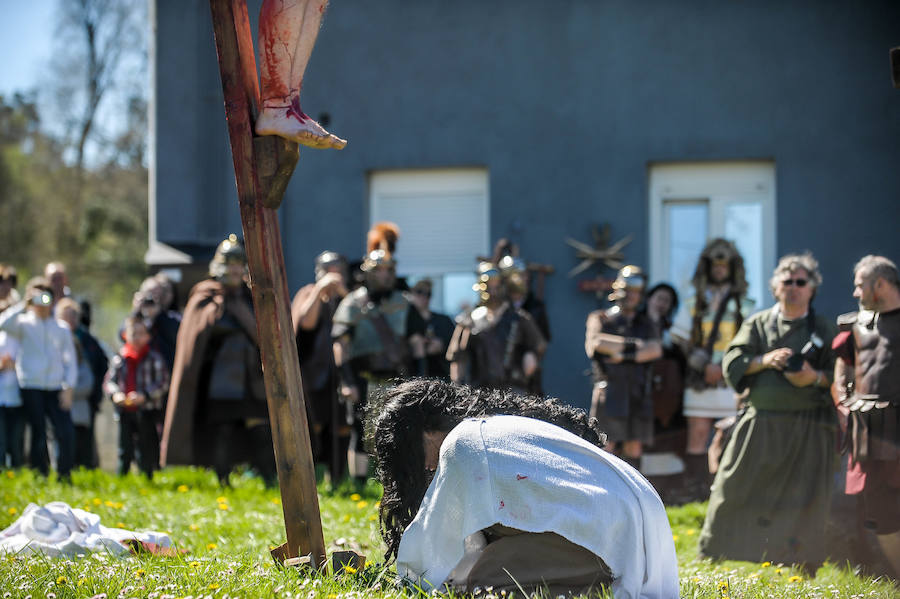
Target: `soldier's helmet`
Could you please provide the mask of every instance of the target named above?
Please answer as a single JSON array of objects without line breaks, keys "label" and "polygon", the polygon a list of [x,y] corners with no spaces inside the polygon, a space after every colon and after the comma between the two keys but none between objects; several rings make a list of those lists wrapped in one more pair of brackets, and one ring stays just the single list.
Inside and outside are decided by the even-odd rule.
[{"label": "soldier's helmet", "polygon": [[346,276],[347,260],[343,255],[333,251],[324,251],[315,258],[314,268],[316,280],[320,279],[328,272],[330,268],[337,267],[341,270],[342,276]]},{"label": "soldier's helmet", "polygon": [[476,268],[476,282],[472,288],[478,293],[480,302],[486,302],[492,297],[489,282],[496,279],[500,279],[502,276],[500,269],[493,262],[487,261],[480,261]]},{"label": "soldier's helmet", "polygon": [[393,268],[397,265],[391,253],[386,250],[381,249],[377,249],[369,252],[364,258],[360,268],[364,272],[369,272],[380,266],[387,266]]},{"label": "soldier's helmet", "polygon": [[615,302],[623,299],[626,295],[628,289],[643,289],[646,287],[647,279],[646,275],[640,267],[633,265],[626,265],[618,271],[617,276],[612,285],[612,292],[608,296],[609,301]]},{"label": "soldier's helmet", "polygon": [[502,277],[509,292],[519,294],[524,294],[527,289],[527,264],[520,258],[509,255],[505,255],[499,262],[498,266]]},{"label": "soldier's helmet", "polygon": [[240,264],[247,267],[247,257],[243,246],[238,239],[236,235],[232,233],[219,244],[209,265],[209,274],[211,278],[220,279],[225,275],[227,264]]}]

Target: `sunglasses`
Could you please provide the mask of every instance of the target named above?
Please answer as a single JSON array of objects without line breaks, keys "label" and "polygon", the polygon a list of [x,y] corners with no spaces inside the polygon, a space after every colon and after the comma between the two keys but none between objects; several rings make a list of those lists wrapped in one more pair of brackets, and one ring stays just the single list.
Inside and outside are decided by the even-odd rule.
[{"label": "sunglasses", "polygon": [[803,279],[787,279],[781,281],[782,285],[787,286],[792,286],[796,285],[796,286],[801,288],[806,286],[809,280]]}]

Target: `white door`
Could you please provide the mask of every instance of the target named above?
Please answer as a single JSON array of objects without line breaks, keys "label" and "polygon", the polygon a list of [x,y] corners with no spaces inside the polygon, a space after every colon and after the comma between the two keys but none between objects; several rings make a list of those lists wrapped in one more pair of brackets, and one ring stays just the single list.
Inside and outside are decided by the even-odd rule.
[{"label": "white door", "polygon": [[651,165],[649,190],[651,277],[654,281],[667,281],[674,285],[683,299],[691,292],[690,281],[700,252],[708,240],[715,237],[723,237],[734,242],[744,258],[749,286],[749,295],[759,309],[772,303],[767,282],[775,263],[775,165],[770,162],[725,162],[721,163],[683,163]]},{"label": "white door", "polygon": [[466,169],[436,169],[383,171],[373,173],[370,178],[370,225],[385,220],[394,222],[401,228],[396,255],[398,275],[409,277],[411,283],[420,278],[429,277],[433,282],[432,309],[454,316],[466,305],[471,306],[477,299],[472,289],[475,279],[476,256],[489,255],[489,218],[488,173],[484,168]]}]

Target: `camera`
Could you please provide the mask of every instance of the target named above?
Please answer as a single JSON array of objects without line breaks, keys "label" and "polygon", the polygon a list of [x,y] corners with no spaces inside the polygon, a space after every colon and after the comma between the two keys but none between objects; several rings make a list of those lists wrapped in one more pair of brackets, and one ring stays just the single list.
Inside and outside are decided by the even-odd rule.
[{"label": "camera", "polygon": [[156,305],[156,300],[150,296],[142,295],[139,299],[139,304],[141,307],[148,306],[152,306]]},{"label": "camera", "polygon": [[823,347],[824,342],[817,334],[813,333],[808,341],[803,347],[799,353],[792,354],[785,363],[784,371],[796,372],[802,369],[803,361],[813,362],[819,351]]},{"label": "camera", "polygon": [[53,295],[47,291],[43,291],[36,294],[31,298],[31,304],[35,306],[48,306],[52,305],[53,301]]}]

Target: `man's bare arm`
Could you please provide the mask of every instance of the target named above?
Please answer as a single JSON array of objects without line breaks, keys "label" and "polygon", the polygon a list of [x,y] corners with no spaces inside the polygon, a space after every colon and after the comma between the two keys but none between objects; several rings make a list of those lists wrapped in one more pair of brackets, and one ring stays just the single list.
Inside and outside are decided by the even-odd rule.
[{"label": "man's bare arm", "polygon": [[292,306],[292,313],[295,329],[312,330],[317,326],[321,312],[322,304],[328,301],[333,297],[344,297],[347,292],[341,276],[336,273],[328,273],[315,283],[314,289],[304,295],[298,294]]}]

